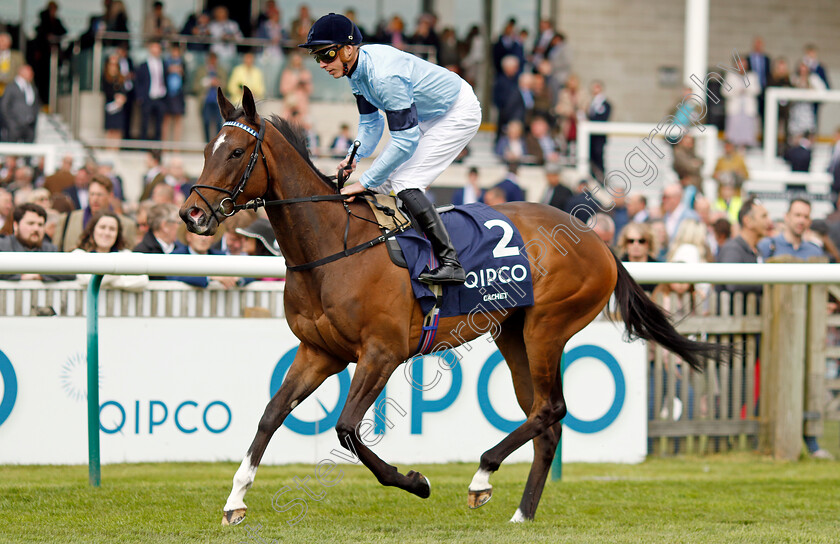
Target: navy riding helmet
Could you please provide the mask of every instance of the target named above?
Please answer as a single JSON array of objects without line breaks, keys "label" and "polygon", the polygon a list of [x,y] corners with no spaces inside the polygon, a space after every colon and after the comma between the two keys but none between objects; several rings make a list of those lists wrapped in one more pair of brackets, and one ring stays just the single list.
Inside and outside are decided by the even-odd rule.
[{"label": "navy riding helmet", "polygon": [[300,44],[299,47],[312,50],[331,45],[360,45],[363,39],[363,37],[358,27],[349,19],[343,15],[333,13],[329,13],[316,21],[312,26],[309,32],[306,43]]}]

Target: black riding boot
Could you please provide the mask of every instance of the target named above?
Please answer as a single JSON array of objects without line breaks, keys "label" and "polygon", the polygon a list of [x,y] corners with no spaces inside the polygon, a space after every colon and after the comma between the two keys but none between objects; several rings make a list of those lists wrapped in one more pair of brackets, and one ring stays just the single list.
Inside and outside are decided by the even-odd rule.
[{"label": "black riding boot", "polygon": [[402,191],[398,195],[431,243],[440,263],[438,268],[430,272],[421,274],[419,280],[425,283],[450,284],[462,284],[465,280],[465,273],[458,259],[457,254],[442,220],[434,207],[421,190],[417,189],[407,189]]}]

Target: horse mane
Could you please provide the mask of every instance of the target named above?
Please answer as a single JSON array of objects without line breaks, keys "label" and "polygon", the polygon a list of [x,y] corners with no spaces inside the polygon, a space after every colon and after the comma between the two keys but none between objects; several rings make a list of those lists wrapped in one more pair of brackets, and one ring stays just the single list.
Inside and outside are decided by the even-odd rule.
[{"label": "horse mane", "polygon": [[[337,192],[339,189],[335,182],[321,172],[314,164],[311,159],[307,144],[307,139],[303,127],[298,124],[290,122],[273,113],[265,119],[272,124],[291,145],[306,162],[323,182],[327,184],[332,190]],[[245,115],[243,108],[237,108],[231,115],[229,120],[233,120]]]}]

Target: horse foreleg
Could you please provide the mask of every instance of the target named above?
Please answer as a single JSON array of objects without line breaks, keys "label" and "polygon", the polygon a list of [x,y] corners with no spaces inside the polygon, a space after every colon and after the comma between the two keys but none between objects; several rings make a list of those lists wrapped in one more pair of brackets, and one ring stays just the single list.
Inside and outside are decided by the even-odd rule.
[{"label": "horse foreleg", "polygon": [[253,483],[257,469],[267,446],[274,433],[281,425],[292,409],[310,395],[328,377],[341,371],[348,364],[318,350],[301,344],[294,360],[280,388],[269,402],[259,423],[256,435],[233,479],[232,489],[224,508],[223,525],[236,525],[244,519],[247,507],[244,502],[245,494]]},{"label": "horse foreleg", "polygon": [[361,462],[370,470],[382,485],[398,487],[422,498],[428,498],[430,494],[430,485],[428,479],[418,472],[410,471],[404,475],[398,472],[397,468],[386,463],[365,445],[359,432],[359,426],[365,414],[385,386],[389,377],[398,364],[391,364],[383,368],[381,363],[365,363],[360,360],[353,378],[347,400],[336,427],[338,438],[341,445],[356,455]]}]

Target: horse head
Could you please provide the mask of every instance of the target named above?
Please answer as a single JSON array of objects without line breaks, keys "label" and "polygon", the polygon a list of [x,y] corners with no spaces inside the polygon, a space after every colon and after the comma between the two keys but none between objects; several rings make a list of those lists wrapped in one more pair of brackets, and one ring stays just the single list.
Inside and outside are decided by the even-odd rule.
[{"label": "horse head", "polygon": [[258,160],[265,131],[265,122],[257,116],[254,97],[247,85],[243,90],[242,107],[237,110],[224,95],[221,88],[217,88],[217,99],[222,117],[225,123],[216,138],[207,144],[204,151],[204,167],[189,196],[181,207],[180,216],[190,231],[201,235],[214,235],[221,222],[234,213],[234,205],[241,204],[262,196],[267,192],[269,178],[265,160]]}]

